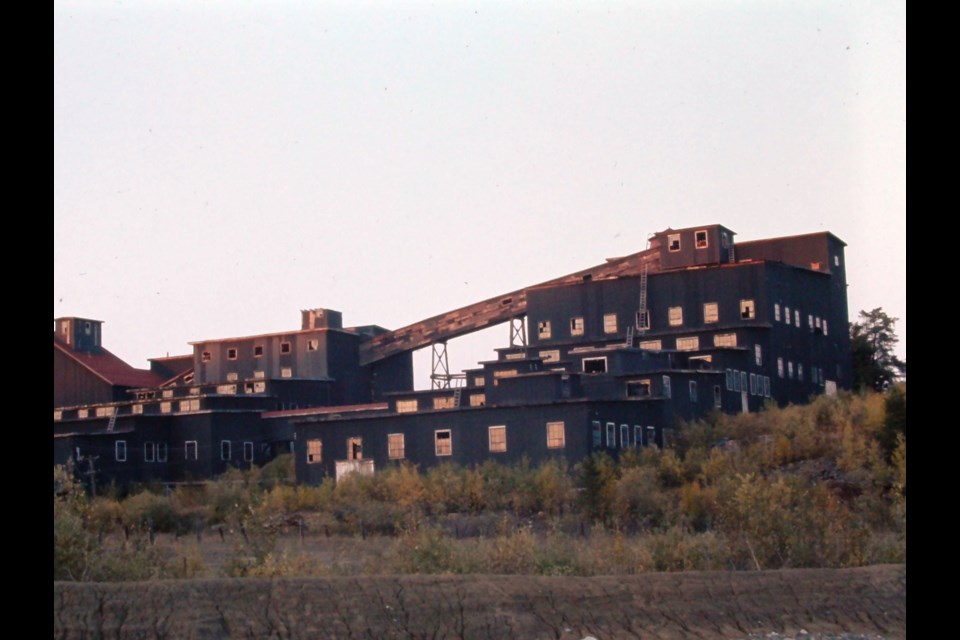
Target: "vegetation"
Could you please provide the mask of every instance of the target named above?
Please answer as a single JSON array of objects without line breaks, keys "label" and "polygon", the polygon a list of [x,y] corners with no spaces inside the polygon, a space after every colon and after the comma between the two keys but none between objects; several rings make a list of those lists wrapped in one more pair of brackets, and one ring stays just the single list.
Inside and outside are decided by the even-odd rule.
[{"label": "vegetation", "polygon": [[[561,462],[504,466],[489,462],[471,469],[444,464],[421,473],[410,464],[393,465],[372,476],[355,476],[313,487],[293,485],[291,458],[283,456],[261,469],[230,472],[215,481],[163,491],[144,490],[122,499],[86,496],[69,468],[54,469],[54,578],[66,580],[132,580],[220,575],[265,576],[372,573],[510,573],[552,575],[628,574],[649,571],[851,566],[906,561],[906,476],[905,385],[895,385],[883,393],[868,391],[816,397],[808,406],[768,407],[762,412],[736,416],[717,414],[705,420],[679,425],[676,447],[663,451],[649,448],[623,451],[617,460],[598,452],[571,470]],[[225,558],[212,567],[199,551],[204,536],[224,549]],[[334,551],[314,553],[311,540]],[[155,544],[160,535],[174,543]]]},{"label": "vegetation", "polygon": [[860,310],[859,321],[850,324],[851,351],[854,389],[869,388],[882,391],[906,374],[906,362],[899,359],[893,352],[899,339],[895,331],[895,324],[899,319],[888,316],[880,307],[869,311]]}]

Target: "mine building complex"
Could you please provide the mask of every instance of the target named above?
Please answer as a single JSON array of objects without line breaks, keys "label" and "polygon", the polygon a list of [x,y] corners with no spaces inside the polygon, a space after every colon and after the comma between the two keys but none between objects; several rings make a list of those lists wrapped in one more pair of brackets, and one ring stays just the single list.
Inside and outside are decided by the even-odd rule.
[{"label": "mine building complex", "polygon": [[[480,302],[392,331],[375,325],[344,328],[341,312],[321,308],[302,311],[300,329],[272,334],[196,341],[190,355],[150,359],[150,369],[135,369],[103,348],[101,321],[60,317],[54,323],[54,463],[72,460],[102,483],[186,482],[207,479],[232,468],[263,464],[282,452],[294,451],[298,482],[311,483],[353,472],[370,473],[405,460],[423,468],[449,461],[469,466],[489,460],[510,463],[525,458],[536,464],[557,455],[574,464],[596,451],[665,445],[677,420],[704,416],[712,411],[743,412],[759,410],[766,401],[803,403],[813,395],[851,386],[844,243],[829,232],[734,243],[734,232],[719,224],[653,233],[645,250],[577,272]],[[509,343],[491,359],[461,373],[448,371],[446,341],[498,324],[509,325]],[[412,351],[432,348],[431,389],[413,390]]]}]

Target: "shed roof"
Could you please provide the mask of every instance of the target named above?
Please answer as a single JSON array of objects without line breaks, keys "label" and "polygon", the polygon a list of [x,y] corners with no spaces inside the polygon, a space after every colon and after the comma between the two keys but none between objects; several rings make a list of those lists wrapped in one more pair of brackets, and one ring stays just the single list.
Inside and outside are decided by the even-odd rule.
[{"label": "shed roof", "polygon": [[164,382],[164,378],[148,370],[136,369],[109,351],[101,347],[95,352],[79,352],[73,349],[54,334],[54,349],[58,350],[109,384],[114,386],[135,387],[155,387]]}]

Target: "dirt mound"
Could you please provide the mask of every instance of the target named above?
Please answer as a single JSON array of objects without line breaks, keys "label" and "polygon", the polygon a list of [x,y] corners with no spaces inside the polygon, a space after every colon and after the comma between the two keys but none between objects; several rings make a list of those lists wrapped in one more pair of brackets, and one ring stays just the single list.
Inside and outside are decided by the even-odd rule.
[{"label": "dirt mound", "polygon": [[376,576],[320,578],[183,580],[134,583],[54,583],[54,638],[359,638],[580,639],[590,635],[600,640],[619,638],[746,638],[775,633],[792,637],[859,637],[906,638],[906,566],[895,565],[847,569],[817,569],[750,572],[701,572],[646,574],[623,577],[442,576]]}]

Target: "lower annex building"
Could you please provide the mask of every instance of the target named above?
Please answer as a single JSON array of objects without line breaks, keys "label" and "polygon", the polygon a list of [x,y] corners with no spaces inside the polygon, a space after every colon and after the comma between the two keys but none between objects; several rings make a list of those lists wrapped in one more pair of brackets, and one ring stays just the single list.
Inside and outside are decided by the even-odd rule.
[{"label": "lower annex building", "polygon": [[[734,232],[718,224],[652,233],[646,250],[390,331],[378,326],[344,327],[340,312],[324,309],[304,310],[299,331],[194,342],[192,355],[150,359],[150,370],[134,369],[102,348],[100,321],[72,318],[54,320],[54,463],[73,459],[79,469],[93,470],[98,482],[180,482],[207,479],[232,467],[263,464],[283,451],[294,451],[298,482],[313,483],[354,471],[369,473],[403,460],[425,467],[448,461],[468,465],[491,459],[510,464],[525,456],[534,464],[558,455],[575,464],[594,451],[664,445],[676,421],[721,412],[757,411],[767,401],[800,403],[817,394],[851,386],[844,243],[828,232],[734,243]],[[499,323],[510,325],[510,345],[497,350],[496,357],[462,373],[449,373],[446,364],[446,341]],[[433,348],[432,389],[413,389],[412,351]]]}]

